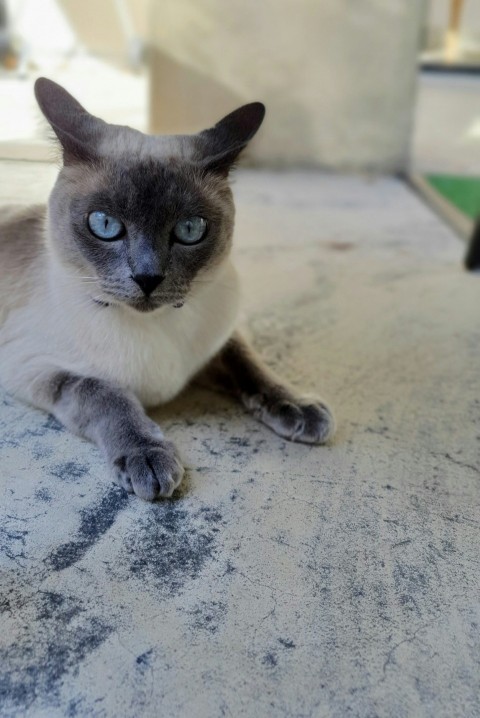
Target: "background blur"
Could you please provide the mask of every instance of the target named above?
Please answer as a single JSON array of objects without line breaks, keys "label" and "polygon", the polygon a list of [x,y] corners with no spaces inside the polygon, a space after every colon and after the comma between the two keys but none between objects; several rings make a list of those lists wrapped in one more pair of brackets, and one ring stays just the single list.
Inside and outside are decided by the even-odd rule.
[{"label": "background blur", "polygon": [[469,188],[460,192],[471,216],[480,209],[478,176],[480,155],[480,3],[476,0],[437,0],[409,2],[389,0],[262,0],[121,0],[0,0],[0,158],[48,159],[52,152],[31,91],[35,77],[44,74],[65,85],[89,110],[107,120],[154,132],[197,131],[244,102],[259,98],[267,104],[268,118],[246,161],[274,167],[317,166],[343,170],[402,173],[412,168],[442,191],[442,178],[468,178]]}]

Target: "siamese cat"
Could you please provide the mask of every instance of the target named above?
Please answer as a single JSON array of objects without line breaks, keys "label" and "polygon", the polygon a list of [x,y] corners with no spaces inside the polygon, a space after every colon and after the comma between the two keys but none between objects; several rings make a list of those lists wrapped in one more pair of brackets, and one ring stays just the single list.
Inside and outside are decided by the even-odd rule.
[{"label": "siamese cat", "polygon": [[41,77],[34,86],[37,101],[60,143],[64,161],[46,207],[3,208],[0,226],[0,383],[13,395],[54,415],[65,427],[99,446],[118,484],[145,500],[171,496],[184,474],[176,449],[144,410],[170,400],[196,378],[237,397],[249,412],[285,439],[310,444],[323,444],[334,432],[334,418],[324,402],[301,397],[269,371],[235,329],[239,304],[238,279],[229,257],[234,223],[234,206],[228,176],[236,158],[261,126],[266,108],[258,101],[241,107],[210,128],[194,135],[148,136],[129,127],[109,124],[88,113],[67,91],[52,81]]}]

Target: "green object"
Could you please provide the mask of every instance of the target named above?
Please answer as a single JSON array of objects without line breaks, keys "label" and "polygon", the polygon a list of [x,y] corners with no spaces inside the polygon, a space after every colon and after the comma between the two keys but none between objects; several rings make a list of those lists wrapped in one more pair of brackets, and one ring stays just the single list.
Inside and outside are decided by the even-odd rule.
[{"label": "green object", "polygon": [[470,176],[435,175],[427,175],[426,178],[433,188],[464,214],[473,219],[480,217],[480,177]]}]

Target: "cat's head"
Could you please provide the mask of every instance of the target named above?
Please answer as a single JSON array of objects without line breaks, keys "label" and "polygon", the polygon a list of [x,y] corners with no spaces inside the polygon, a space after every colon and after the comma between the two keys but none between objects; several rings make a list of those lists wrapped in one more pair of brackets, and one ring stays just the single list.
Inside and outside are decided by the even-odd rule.
[{"label": "cat's head", "polygon": [[252,103],[241,107],[210,128],[195,135],[149,136],[128,127],[109,124],[87,112],[69,93],[52,81],[42,78],[35,83],[35,94],[40,107],[60,142],[63,155],[63,165],[49,201],[49,239],[52,250],[66,271],[76,278],[82,278],[92,299],[100,303],[125,304],[139,311],[150,311],[166,305],[181,305],[196,281],[207,281],[229,253],[233,230],[234,208],[228,181],[228,173],[239,154],[261,125],[266,110],[261,103]]}]

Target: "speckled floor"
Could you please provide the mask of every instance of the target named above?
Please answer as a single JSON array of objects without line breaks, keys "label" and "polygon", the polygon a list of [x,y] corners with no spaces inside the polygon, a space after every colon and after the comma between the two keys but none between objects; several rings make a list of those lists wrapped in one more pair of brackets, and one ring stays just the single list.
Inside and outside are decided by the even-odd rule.
[{"label": "speckled floor", "polygon": [[[480,445],[480,277],[462,272],[463,245],[399,182],[391,178],[373,181],[308,173],[241,172],[235,186],[238,203],[237,255],[244,282],[246,323],[268,361],[299,386],[322,393],[335,406],[340,430],[331,446],[316,449],[288,444],[248,417],[228,400],[195,391],[156,413],[170,437],[177,442],[189,471],[181,493],[175,500],[148,506],[108,482],[96,448],[64,432],[55,421],[2,395],[0,411],[1,510],[0,539],[0,713],[2,717],[55,718],[62,716],[181,718],[249,717],[342,718],[477,717],[480,713],[479,449]],[[3,164],[0,199],[37,199],[46,194],[53,172],[47,166]]]}]

